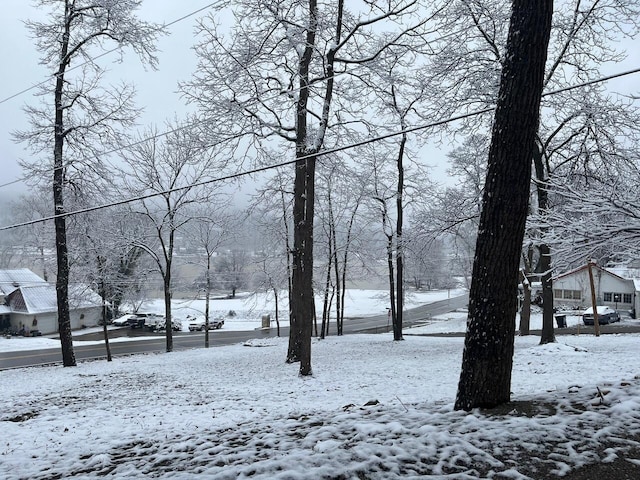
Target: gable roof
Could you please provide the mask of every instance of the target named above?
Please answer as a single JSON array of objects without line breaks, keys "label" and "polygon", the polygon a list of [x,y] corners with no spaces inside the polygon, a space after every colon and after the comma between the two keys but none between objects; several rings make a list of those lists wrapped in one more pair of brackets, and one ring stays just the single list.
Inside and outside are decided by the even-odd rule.
[{"label": "gable roof", "polygon": [[47,284],[46,281],[28,269],[24,268],[23,269],[5,270],[0,270],[0,294],[5,296],[12,292],[21,286],[32,285],[38,285]]},{"label": "gable roof", "polygon": [[[10,307],[13,312],[34,314],[57,311],[57,298],[55,286],[46,283],[39,285],[32,285],[20,287],[12,292],[8,297],[8,302]],[[74,285],[69,287],[69,301],[71,309],[86,308],[101,306],[101,297],[84,285]]]},{"label": "gable roof", "polygon": [[[556,276],[553,280],[559,279],[579,273],[588,269],[588,264],[587,264],[564,273]],[[592,268],[598,270],[621,280],[628,280],[604,268],[599,266],[596,264],[592,264]]]}]

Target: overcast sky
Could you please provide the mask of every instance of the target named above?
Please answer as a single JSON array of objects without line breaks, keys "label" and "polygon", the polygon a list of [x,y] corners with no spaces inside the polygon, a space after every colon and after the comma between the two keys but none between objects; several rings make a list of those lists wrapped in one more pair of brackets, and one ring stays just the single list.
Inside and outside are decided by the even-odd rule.
[{"label": "overcast sky", "polygon": [[[44,81],[50,72],[39,64],[40,57],[23,22],[27,19],[43,19],[43,11],[38,11],[30,0],[2,0],[2,14],[0,18],[0,42],[4,67],[0,82],[0,150],[0,186],[24,175],[17,161],[29,156],[23,145],[14,143],[11,138],[11,132],[16,129],[25,129],[28,125],[22,107],[27,103],[34,102],[33,89],[7,101],[2,101],[32,85]],[[118,59],[115,53],[102,58],[99,62],[113,70],[115,79],[134,83],[138,92],[137,103],[146,109],[141,121],[144,126],[154,121],[161,126],[164,120],[187,110],[176,92],[178,80],[187,80],[197,64],[191,47],[193,43],[193,27],[196,19],[206,12],[202,12],[170,26],[170,35],[161,39],[158,44],[161,51],[159,71],[145,70],[134,53],[129,50],[125,55],[123,64],[112,64]],[[139,14],[142,19],[156,23],[168,23],[210,4],[212,0],[190,0],[186,2],[159,0],[145,0]],[[12,194],[25,190],[23,185],[0,187],[0,198],[6,198],[8,191]]]},{"label": "overcast sky", "polygon": [[[38,64],[39,57],[24,25],[23,20],[42,18],[43,12],[37,10],[29,0],[2,0],[2,14],[0,18],[0,42],[4,67],[0,82],[0,186],[21,177],[23,173],[17,162],[29,155],[21,144],[15,144],[10,137],[11,130],[27,128],[26,117],[21,109],[26,103],[34,102],[33,91],[26,92],[8,100],[4,100],[32,85],[41,82],[51,73]],[[138,105],[145,107],[145,113],[140,122],[144,126],[154,122],[161,127],[166,119],[187,111],[177,92],[177,81],[188,79],[196,64],[196,60],[191,47],[194,43],[193,28],[196,18],[202,16],[202,12],[170,27],[170,35],[161,39],[158,46],[161,50],[159,71],[145,71],[134,53],[126,52],[123,65],[113,65],[118,55],[103,57],[100,62],[114,70],[115,79],[134,83],[138,91]],[[139,14],[144,20],[157,23],[168,23],[210,4],[212,0],[190,0],[186,2],[163,0],[145,0]],[[627,42],[630,56],[624,63],[607,67],[605,74],[609,74],[640,67],[640,42]],[[612,90],[638,94],[640,90],[640,74],[607,83]],[[427,155],[429,164],[440,163],[439,171],[442,177],[446,168],[444,152],[434,149]],[[23,185],[0,187],[0,199],[6,199],[8,194],[13,195],[25,189]]]}]

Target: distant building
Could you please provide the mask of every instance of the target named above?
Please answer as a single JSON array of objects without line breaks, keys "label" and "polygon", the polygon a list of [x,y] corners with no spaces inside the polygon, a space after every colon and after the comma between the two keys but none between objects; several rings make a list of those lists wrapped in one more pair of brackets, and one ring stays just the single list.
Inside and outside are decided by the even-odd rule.
[{"label": "distant building", "polygon": [[[56,333],[58,329],[56,288],[26,268],[16,270],[0,270],[0,330],[21,331],[27,334],[35,332],[42,334]],[[86,286],[82,285],[71,285],[69,289],[69,297],[71,326],[72,330],[97,325],[101,317],[101,298]]]},{"label": "distant building", "polygon": [[[604,268],[592,263],[592,272],[594,280],[594,291],[597,305],[606,305],[621,311],[632,311],[637,312],[640,300],[640,284],[639,271],[622,268]],[[554,306],[566,305],[581,308],[587,308],[591,306],[591,290],[588,269],[588,264],[581,267],[559,275],[553,279]]]}]

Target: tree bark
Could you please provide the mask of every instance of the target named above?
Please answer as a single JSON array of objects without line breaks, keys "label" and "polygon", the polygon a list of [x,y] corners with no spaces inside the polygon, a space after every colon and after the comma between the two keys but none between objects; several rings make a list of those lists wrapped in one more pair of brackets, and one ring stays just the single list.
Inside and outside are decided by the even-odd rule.
[{"label": "tree bark", "polygon": [[528,208],[531,174],[531,157],[539,120],[539,112],[553,7],[553,0],[514,0],[495,116],[474,263],[470,295],[468,323],[460,378],[455,404],[456,409],[470,410],[477,407],[493,407],[510,401],[512,362],[514,342],[519,264]]},{"label": "tree bark", "polygon": [[396,340],[397,319],[396,302],[396,296],[395,273],[393,258],[393,235],[387,235],[387,259],[388,277],[390,301],[391,316],[392,322],[392,328],[394,335],[394,340]]},{"label": "tree bark", "polygon": [[[396,275],[397,279],[396,284],[397,295],[396,300],[397,304],[395,321],[393,330],[394,334],[394,341],[398,341],[403,340],[402,328],[403,328],[404,274],[404,264],[403,257],[404,253],[403,236],[403,202],[404,180],[404,172],[403,159],[407,137],[406,133],[402,135],[397,161],[398,179],[396,201],[397,214],[396,225]],[[402,120],[402,129],[406,127]]]},{"label": "tree bark", "polygon": [[60,336],[63,364],[65,367],[76,366],[76,361],[73,347],[68,296],[69,270],[68,250],[66,230],[66,221],[64,205],[64,177],[63,148],[65,139],[63,94],[65,82],[64,77],[68,61],[68,53],[70,34],[70,7],[67,1],[65,7],[65,20],[59,67],[56,77],[56,83],[54,97],[55,110],[53,192],[55,220],[54,219],[57,265],[56,288],[58,319],[58,332]]},{"label": "tree bark", "polygon": [[[546,244],[540,244],[538,248],[540,255],[539,266],[538,271],[543,274],[541,280],[542,284],[543,310],[543,320],[540,344],[554,343],[556,341],[553,322],[554,318],[553,292],[550,247]],[[549,208],[548,193],[548,178],[545,174],[545,168],[542,153],[539,148],[535,145],[533,158],[536,177],[536,184],[539,214],[543,216],[548,213]]]},{"label": "tree bark", "polygon": [[206,279],[205,306],[205,348],[209,348],[210,344],[210,336],[209,332],[210,318],[210,309],[211,275],[211,254],[208,250],[207,255]]},{"label": "tree bark", "polygon": [[109,342],[109,338],[107,326],[108,315],[107,314],[107,306],[106,299],[104,295],[104,289],[102,296],[101,294],[102,300],[102,312],[101,316],[102,318],[103,332],[103,336],[105,344],[105,348],[108,362],[112,362],[112,355],[110,346]]},{"label": "tree bark", "polygon": [[526,270],[521,273],[521,277],[523,288],[523,299],[520,311],[520,315],[519,332],[521,336],[526,336],[530,335],[530,325],[531,303],[531,286],[528,279],[526,275]]},{"label": "tree bark", "polygon": [[313,285],[313,227],[315,192],[315,150],[308,147],[308,126],[307,122],[310,80],[309,75],[310,63],[314,50],[317,27],[317,0],[308,0],[309,24],[307,28],[306,43],[298,65],[299,87],[296,109],[296,156],[294,188],[293,220],[292,285],[290,302],[291,312],[291,326],[287,362],[300,361],[300,376],[312,375],[311,362],[311,340],[314,316]]},{"label": "tree bark", "polygon": [[551,255],[549,246],[546,244],[539,245],[540,257],[540,264],[543,274],[541,279],[542,283],[543,320],[540,344],[554,343],[556,341],[553,322],[554,320],[553,297],[553,286],[551,264]]}]

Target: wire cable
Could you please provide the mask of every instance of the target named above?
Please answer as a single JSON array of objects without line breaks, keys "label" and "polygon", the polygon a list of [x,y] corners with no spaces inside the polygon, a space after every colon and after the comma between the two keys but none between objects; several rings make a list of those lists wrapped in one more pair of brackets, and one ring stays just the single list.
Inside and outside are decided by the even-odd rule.
[{"label": "wire cable", "polygon": [[[423,125],[416,126],[342,146],[299,157],[293,160],[265,166],[225,176],[198,182],[191,185],[147,194],[118,201],[82,209],[11,225],[0,227],[0,231],[41,223],[63,217],[67,217],[122,205],[200,186],[234,179],[293,164],[305,160],[343,151],[394,137],[400,135],[411,133],[479,115],[493,111],[494,107],[486,108]],[[546,96],[557,94],[589,85],[640,72],[640,68],[637,68],[556,90],[542,94]]]},{"label": "wire cable", "polygon": [[[293,93],[298,93],[319,83],[348,74],[350,72],[338,72],[331,76],[327,76],[313,81],[307,86],[280,91],[272,96],[260,99],[252,98],[249,102],[245,102],[245,106],[272,101],[281,96],[289,95]],[[98,153],[96,156],[105,156],[138,145],[147,141],[152,140],[195,126],[197,126],[209,120],[205,119],[198,122],[190,123],[174,129],[163,132],[111,150]],[[475,26],[471,26],[457,31],[442,35],[431,42],[439,42],[445,39],[456,36],[462,33],[475,28]],[[211,7],[218,2],[213,2],[200,9],[190,13],[171,22],[165,26],[170,26],[203,10]],[[30,178],[25,176],[0,185],[0,189],[9,186],[22,182]],[[31,89],[46,82],[46,80],[38,84],[15,94],[3,100],[0,100],[0,104],[10,99],[27,92]],[[118,49],[117,47],[91,59],[91,61],[101,57]],[[72,70],[86,64],[88,61],[80,65],[72,68]],[[55,167],[51,172],[55,172]]]},{"label": "wire cable", "polygon": [[[51,78],[56,77],[57,73],[54,73],[49,75],[46,79],[41,82],[35,84],[0,100],[0,105],[7,102],[32,90],[47,83]],[[156,31],[169,27],[203,11],[213,6],[219,2],[212,2],[194,11],[184,15],[168,23],[163,24],[161,28],[156,29]],[[68,69],[69,72],[82,67],[116,51],[123,47],[118,46],[94,56],[79,64]]]},{"label": "wire cable", "polygon": [[417,126],[386,134],[338,147],[306,155],[284,162],[269,165],[225,176],[194,183],[187,186],[174,188],[125,199],[118,201],[76,210],[16,224],[0,227],[0,231],[31,225],[43,222],[90,212],[143,200],[214,183],[226,181],[278,168],[299,162],[343,151],[387,139],[396,136],[438,126],[492,111],[493,107],[488,108],[452,117],[424,125]]},{"label": "wire cable", "polygon": [[[587,81],[578,84],[569,86],[543,93],[542,98],[587,86],[605,82],[614,79],[638,73],[640,73],[640,67]],[[147,141],[154,140],[182,130],[200,125],[209,121],[211,119],[202,119],[176,128],[147,137],[117,148],[97,154],[96,156],[104,156],[112,154],[143,143]],[[417,126],[381,137],[383,139],[428,128],[446,123],[454,120],[443,120],[432,124]],[[283,91],[265,99],[260,99],[261,102],[266,102],[277,98],[283,95],[289,95],[294,92],[298,92],[302,89],[298,88]],[[493,106],[488,108],[476,111],[459,118],[451,117],[455,119],[465,118],[482,114],[494,110]],[[24,177],[0,185],[0,189],[26,180]],[[322,78],[323,82],[329,78]],[[311,84],[309,86],[301,88],[311,88]],[[252,102],[259,102],[255,98]],[[361,146],[357,144],[354,146]]]}]

